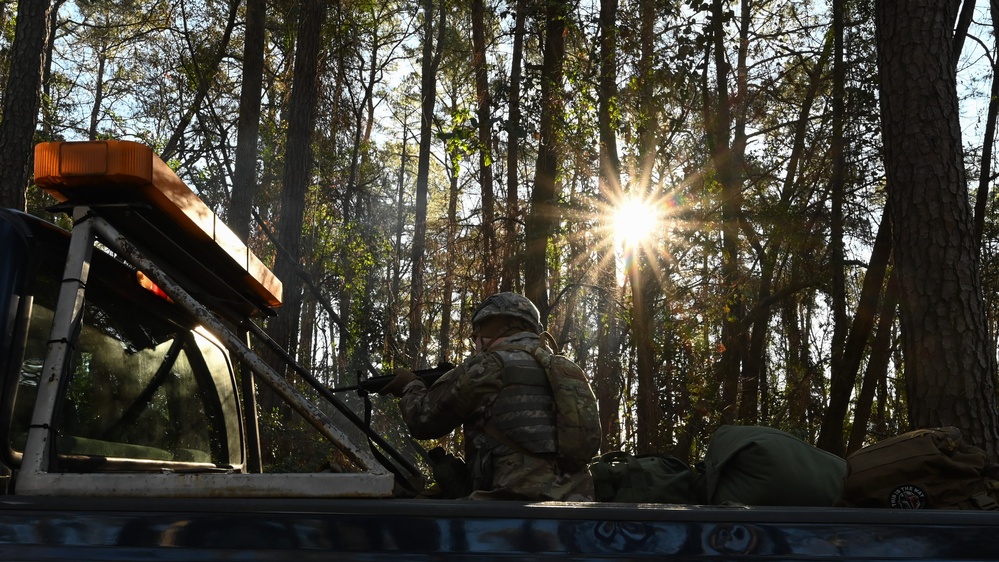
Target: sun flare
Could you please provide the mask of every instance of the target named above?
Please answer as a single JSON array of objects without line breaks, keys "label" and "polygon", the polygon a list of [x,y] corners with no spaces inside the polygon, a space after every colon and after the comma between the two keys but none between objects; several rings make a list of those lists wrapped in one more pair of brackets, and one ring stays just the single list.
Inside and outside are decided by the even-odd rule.
[{"label": "sun flare", "polygon": [[646,243],[659,227],[660,219],[659,212],[656,205],[650,202],[637,199],[628,199],[619,204],[613,214],[612,226],[615,242],[625,247],[633,247]]}]

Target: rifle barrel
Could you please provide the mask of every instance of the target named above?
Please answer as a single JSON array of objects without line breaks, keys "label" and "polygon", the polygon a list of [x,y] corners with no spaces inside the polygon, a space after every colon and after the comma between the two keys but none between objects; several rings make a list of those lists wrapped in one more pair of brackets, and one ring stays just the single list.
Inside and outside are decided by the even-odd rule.
[{"label": "rifle barrel", "polygon": [[[330,392],[358,391],[373,392],[377,393],[396,377],[394,374],[388,374],[367,378],[354,385],[330,388]],[[413,372],[417,377],[421,379],[429,386],[446,373],[456,367],[452,363],[444,362],[433,368],[417,370]]]}]

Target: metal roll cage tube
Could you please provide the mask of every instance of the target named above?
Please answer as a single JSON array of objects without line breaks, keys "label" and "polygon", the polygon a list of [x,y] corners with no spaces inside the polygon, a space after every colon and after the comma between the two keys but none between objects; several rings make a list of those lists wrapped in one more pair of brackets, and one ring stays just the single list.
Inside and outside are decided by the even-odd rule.
[{"label": "metal roll cage tube", "polygon": [[99,216],[93,215],[91,221],[94,229],[100,237],[110,248],[148,276],[184,310],[203,323],[204,328],[215,336],[256,374],[260,377],[307,421],[325,437],[340,448],[352,462],[374,474],[387,474],[386,470],[371,453],[356,446],[348,436],[335,426],[325,413],[305,397],[225,326],[205,307],[192,297],[105,220]]}]

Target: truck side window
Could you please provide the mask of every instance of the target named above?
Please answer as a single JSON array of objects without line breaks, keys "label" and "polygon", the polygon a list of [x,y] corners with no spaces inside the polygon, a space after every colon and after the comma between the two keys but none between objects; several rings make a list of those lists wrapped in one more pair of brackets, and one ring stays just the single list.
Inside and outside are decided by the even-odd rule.
[{"label": "truck side window", "polygon": [[[129,277],[103,278],[95,266],[88,287],[83,320],[54,424],[56,431],[57,470],[97,470],[109,465],[107,458],[147,461],[212,463],[223,465],[238,463],[232,441],[240,430],[224,411],[237,411],[236,398],[228,381],[232,374],[226,355],[217,344],[167,313],[172,305],[138,287]],[[54,295],[49,280],[40,280],[36,291],[14,407],[11,438],[14,451],[23,451],[37,390],[53,316]],[[158,463],[148,463],[155,470]]]},{"label": "truck side window", "polygon": [[65,454],[146,459],[151,460],[228,463],[220,413],[212,396],[211,375],[205,372],[207,365],[192,331],[178,331],[174,338],[139,350],[126,346],[109,327],[84,323],[57,427],[59,452]]}]

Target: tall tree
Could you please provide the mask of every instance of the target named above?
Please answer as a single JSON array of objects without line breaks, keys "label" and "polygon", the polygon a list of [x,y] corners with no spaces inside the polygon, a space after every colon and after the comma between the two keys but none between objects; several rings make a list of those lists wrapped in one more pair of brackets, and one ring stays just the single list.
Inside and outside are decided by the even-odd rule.
[{"label": "tall tree", "polygon": [[[597,367],[594,382],[604,440],[604,451],[620,448],[619,396],[621,392],[618,335],[619,330],[616,282],[617,275],[616,250],[610,243],[604,243],[597,249],[598,281],[601,291],[600,296]],[[600,0],[600,71],[598,100],[599,154],[599,202],[607,209],[621,199],[621,166],[616,135],[619,120],[617,113],[619,104],[617,84],[617,70],[619,31],[617,19],[619,0]],[[604,213],[602,217],[608,242],[613,225],[611,213]]]},{"label": "tall tree", "polygon": [[482,198],[482,214],[481,221],[483,250],[484,294],[494,293],[498,287],[494,215],[495,204],[493,171],[491,99],[487,61],[486,20],[486,8],[484,0],[472,0],[471,10],[472,44],[472,65],[475,79],[477,127],[479,148],[479,169]]},{"label": "tall tree", "polygon": [[564,75],[566,16],[568,16],[568,5],[557,0],[547,0],[543,5],[541,14],[544,22],[544,49],[541,72],[541,110],[539,130],[539,144],[535,175],[534,188],[531,194],[531,206],[525,222],[526,251],[525,268],[525,293],[539,308],[542,320],[546,321],[550,311],[547,248],[558,219],[558,180],[563,114],[562,90]]},{"label": "tall tree", "polygon": [[727,424],[736,421],[742,356],[744,350],[745,332],[742,325],[744,309],[740,263],[739,226],[742,204],[742,192],[731,134],[732,112],[728,83],[732,65],[727,60],[724,40],[727,9],[727,0],[713,0],[709,18],[710,48],[715,74],[715,84],[705,94],[710,101],[706,108],[707,133],[710,153],[721,197],[722,249],[722,275],[723,291],[727,292],[722,332],[722,353],[719,365],[723,405],[722,418]]},{"label": "tall tree", "polygon": [[[55,0],[49,15],[50,19],[49,26],[50,37],[46,44],[44,59],[44,68],[41,83],[42,87],[41,108],[41,138],[45,140],[54,138],[53,125],[57,117],[55,109],[51,103],[52,92],[51,87],[52,66],[55,40],[59,23],[59,11],[62,5],[67,0]],[[3,25],[5,7],[0,2],[0,25]]]},{"label": "tall tree", "polygon": [[18,1],[17,21],[12,51],[11,65],[5,90],[2,119],[0,117],[0,206],[21,209],[25,209],[25,193],[31,174],[30,167],[33,143],[40,103],[41,82],[44,73],[46,46],[50,33],[49,25],[50,21],[51,0]]},{"label": "tall tree", "polygon": [[[975,216],[975,235],[976,247],[980,252],[982,243],[986,219],[986,210],[990,195],[990,185],[992,181],[993,156],[997,121],[999,117],[999,75],[996,71],[999,64],[993,56],[991,86],[982,148],[978,187],[976,195]],[[992,53],[999,53],[999,7],[999,0],[990,0],[990,9],[992,20],[993,37],[996,38]],[[955,41],[959,37],[963,38],[963,34],[955,35]],[[975,4],[970,1],[966,4]]]},{"label": "tall tree", "polygon": [[[441,60],[447,10],[443,4],[435,8],[434,0],[423,0],[423,60],[421,78],[421,123],[420,127],[416,195],[415,222],[411,253],[412,273],[411,277],[409,323],[410,331],[406,341],[406,353],[412,367],[417,368],[422,365],[421,351],[423,336],[423,301],[426,249],[427,213],[434,112],[437,94],[437,71]],[[434,16],[441,18],[435,29]]]},{"label": "tall tree", "polygon": [[999,439],[996,405],[995,355],[988,337],[962,149],[953,35],[961,0],[917,1],[878,1],[876,21],[885,163],[894,234],[893,250],[900,287],[900,313],[911,424],[916,427],[953,425],[961,429],[968,440],[997,458]]},{"label": "tall tree", "polygon": [[519,266],[520,260],[516,259],[519,245],[517,238],[518,234],[519,202],[518,192],[519,182],[519,161],[522,131],[521,126],[521,109],[520,105],[525,26],[527,8],[525,0],[516,0],[514,4],[514,18],[513,41],[509,79],[508,119],[506,124],[507,138],[506,170],[507,174],[506,213],[505,219],[506,237],[503,246],[503,264],[501,290],[506,291],[519,290]]},{"label": "tall tree", "polygon": [[283,281],[285,302],[281,312],[269,327],[271,337],[295,356],[301,301],[301,282],[298,276],[300,266],[304,208],[307,190],[311,182],[313,168],[312,139],[314,131],[319,75],[319,54],[322,47],[321,34],[327,8],[325,0],[303,0],[299,6],[297,39],[291,97],[288,112],[288,128],[278,241],[281,247],[275,261],[274,274]]},{"label": "tall tree", "polygon": [[[844,349],[848,327],[846,315],[846,292],[844,262],[844,201],[846,156],[844,148],[845,97],[845,67],[843,37],[846,18],[846,2],[842,0],[832,0],[834,45],[832,97],[833,112],[832,123],[831,155],[833,162],[830,184],[831,202],[829,265],[831,269],[831,302],[833,310],[833,335],[831,353],[831,371],[829,407],[824,418],[818,445],[828,451],[841,456],[845,455],[844,428],[850,394],[856,382],[856,369],[846,370],[844,363]],[[872,285],[876,284],[879,293],[883,279],[872,280]]]},{"label": "tall tree", "polygon": [[263,76],[266,14],[266,0],[247,0],[245,14],[245,28],[241,90],[240,94],[235,165],[232,186],[231,204],[227,223],[244,241],[248,240],[251,211],[255,194],[257,190],[257,162]]},{"label": "tall tree", "polygon": [[[741,170],[747,141],[748,76],[749,72],[748,65],[753,2],[744,1],[739,3],[740,11],[738,22],[738,43],[736,69],[736,88],[734,105],[734,129],[730,161],[726,164]],[[761,383],[761,372],[753,370],[753,365],[747,358],[747,352],[751,352],[752,338],[756,334],[751,334],[748,340],[745,336],[739,337],[740,343],[738,347],[742,352],[740,360],[738,419],[740,423],[749,424],[758,423],[759,418]],[[722,187],[725,193],[723,207],[733,206],[735,210],[724,210],[722,214],[729,215],[737,221],[736,230],[740,229],[742,225],[741,194],[735,194],[742,189],[741,185]],[[731,246],[727,240],[725,245],[726,257]],[[726,240],[730,237],[727,227],[725,233]],[[743,311],[743,307],[736,307],[735,312]],[[728,172],[720,177],[729,177],[732,172]]]},{"label": "tall tree", "polygon": [[[664,447],[660,439],[663,417],[657,373],[653,332],[652,296],[656,293],[657,278],[652,272],[653,256],[648,254],[646,244],[636,243],[627,249],[628,277],[630,282],[633,310],[631,327],[637,354],[637,385],[636,408],[638,417],[637,452],[651,453]],[[656,159],[660,125],[659,120],[660,112],[655,99],[656,82],[655,71],[656,4],[655,0],[641,0],[639,4],[640,22],[640,50],[637,81],[638,131],[638,181],[631,196],[643,202],[652,200],[652,177]]]}]

